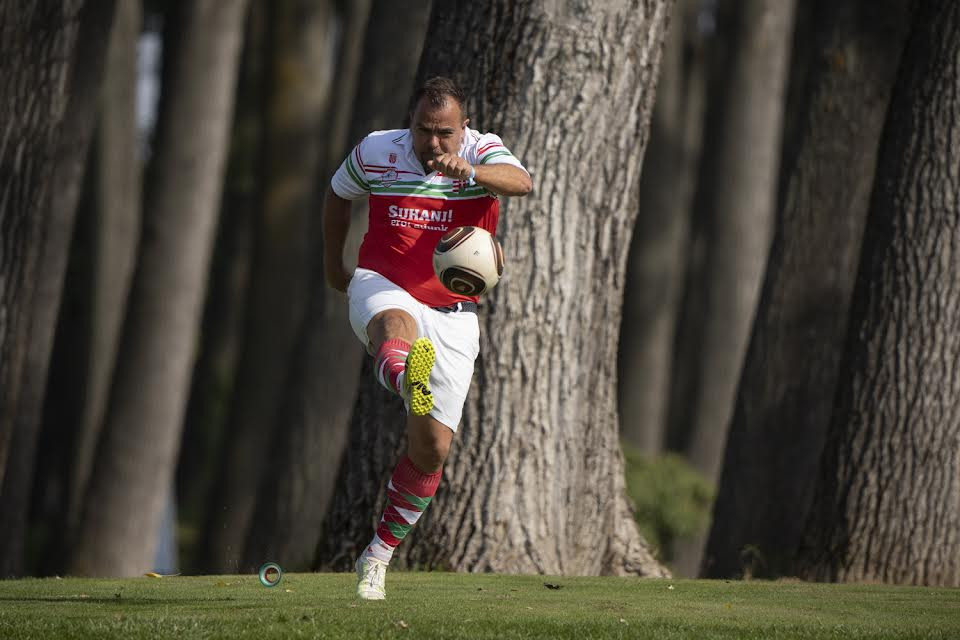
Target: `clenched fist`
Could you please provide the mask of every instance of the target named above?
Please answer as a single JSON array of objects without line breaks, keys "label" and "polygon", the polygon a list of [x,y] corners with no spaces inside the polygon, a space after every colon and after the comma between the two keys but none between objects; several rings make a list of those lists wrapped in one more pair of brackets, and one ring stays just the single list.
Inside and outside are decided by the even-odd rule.
[{"label": "clenched fist", "polygon": [[467,179],[471,176],[472,167],[466,160],[455,154],[449,153],[445,153],[427,161],[427,168],[433,171],[438,171],[451,178],[460,179]]}]

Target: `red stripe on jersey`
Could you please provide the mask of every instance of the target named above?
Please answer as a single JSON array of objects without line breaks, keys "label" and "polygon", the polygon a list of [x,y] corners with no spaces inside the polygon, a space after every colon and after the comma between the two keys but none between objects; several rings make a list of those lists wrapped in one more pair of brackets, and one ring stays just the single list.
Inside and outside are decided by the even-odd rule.
[{"label": "red stripe on jersey", "polygon": [[504,146],[497,142],[492,142],[485,145],[477,150],[477,155],[478,157],[493,148]]},{"label": "red stripe on jersey", "polygon": [[354,154],[358,163],[359,167],[364,171],[366,171],[366,168],[361,158],[359,151],[359,145],[357,145],[354,150]]}]

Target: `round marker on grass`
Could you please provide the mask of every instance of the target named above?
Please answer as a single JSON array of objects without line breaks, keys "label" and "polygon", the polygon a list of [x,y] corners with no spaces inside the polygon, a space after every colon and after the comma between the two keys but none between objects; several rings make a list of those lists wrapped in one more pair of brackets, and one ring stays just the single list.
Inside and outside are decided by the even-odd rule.
[{"label": "round marker on grass", "polygon": [[261,584],[266,587],[273,587],[280,583],[282,576],[282,571],[279,565],[273,562],[266,562],[259,568],[258,575]]}]

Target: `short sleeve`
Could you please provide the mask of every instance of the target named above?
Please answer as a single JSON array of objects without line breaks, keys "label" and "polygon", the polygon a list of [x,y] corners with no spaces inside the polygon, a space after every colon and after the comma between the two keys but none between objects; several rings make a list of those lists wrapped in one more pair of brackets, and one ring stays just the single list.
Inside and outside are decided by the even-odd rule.
[{"label": "short sleeve", "polygon": [[363,198],[369,195],[370,189],[363,162],[362,155],[367,138],[364,138],[351,152],[345,159],[331,179],[331,186],[336,195],[347,200],[355,200]]},{"label": "short sleeve", "polygon": [[520,162],[504,145],[500,137],[495,134],[489,133],[481,135],[475,146],[474,156],[475,160],[472,164],[509,164],[520,168],[527,171]]}]

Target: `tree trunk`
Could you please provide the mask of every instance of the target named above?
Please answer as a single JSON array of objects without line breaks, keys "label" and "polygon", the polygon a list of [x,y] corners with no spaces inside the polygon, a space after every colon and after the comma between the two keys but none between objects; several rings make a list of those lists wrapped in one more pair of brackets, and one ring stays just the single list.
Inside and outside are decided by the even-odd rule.
[{"label": "tree trunk", "polygon": [[[394,558],[398,564],[472,571],[666,575],[639,535],[626,499],[616,411],[616,354],[627,249],[637,208],[637,185],[645,147],[669,3],[651,0],[643,2],[582,2],[575,5],[495,2],[435,6],[418,75],[421,79],[439,73],[456,77],[472,97],[467,106],[472,122],[499,133],[533,172],[536,197],[510,202],[501,213],[500,234],[509,259],[506,277],[488,299],[480,321],[485,333],[477,366],[476,386],[468,399],[458,438],[433,505]],[[370,536],[382,505],[386,480],[400,448],[404,418],[396,400],[387,403],[370,373],[367,359],[349,444],[319,550],[318,564],[345,569]]]},{"label": "tree trunk", "polygon": [[801,553],[803,576],[815,580],[870,581],[960,587],[960,377],[956,368],[960,360],[960,240],[960,64],[960,4],[943,0],[920,3],[904,53],[884,130],[834,412]]},{"label": "tree trunk", "polygon": [[737,35],[730,71],[719,106],[723,111],[719,142],[707,160],[714,169],[712,223],[707,256],[707,313],[703,322],[704,346],[701,358],[702,381],[696,399],[694,421],[689,453],[692,463],[714,483],[718,479],[727,429],[771,238],[785,82],[794,7],[792,0],[745,0],[728,9]]},{"label": "tree trunk", "polygon": [[[264,477],[245,551],[245,567],[269,557],[292,569],[310,568],[319,539],[323,519],[328,507],[353,410],[363,353],[345,319],[347,315],[343,295],[326,287],[321,277],[314,284],[308,314],[289,376],[283,410],[279,417],[280,435],[272,456],[277,471]],[[429,16],[429,2],[403,3],[377,0],[370,9],[365,36],[359,33],[356,39],[364,43],[362,62],[353,71],[363,70],[363,82],[354,100],[337,108],[353,114],[350,137],[330,135],[327,144],[340,144],[340,160],[366,131],[397,126],[406,110]],[[329,379],[329,362],[338,362],[336,384]],[[366,225],[353,225],[350,236]],[[346,74],[346,65],[339,66]]]},{"label": "tree trunk", "polygon": [[[727,37],[729,69],[723,77],[713,77],[710,109],[715,109],[708,126],[717,126],[711,143],[705,145],[702,191],[696,195],[706,217],[706,247],[703,264],[702,299],[696,302],[702,312],[693,320],[698,323],[695,381],[691,394],[682,400],[689,408],[689,440],[686,451],[691,463],[714,485],[719,478],[727,431],[771,239],[787,67],[795,6],[793,0],[728,0],[719,4],[717,21]],[[675,567],[680,575],[696,575],[706,540],[706,533],[678,548]]]},{"label": "tree trunk", "polygon": [[630,244],[618,358],[620,375],[618,392],[621,436],[625,442],[649,454],[659,453],[665,446],[667,412],[672,355],[679,300],[682,288],[694,185],[700,149],[706,75],[703,44],[697,23],[701,3],[685,0],[679,4],[667,37],[651,125],[650,138],[640,182],[639,212]]},{"label": "tree trunk", "polygon": [[[340,45],[334,70],[333,86],[337,89],[331,95],[323,129],[323,146],[318,173],[321,199],[327,183],[346,155],[358,141],[347,138],[354,117],[355,97],[360,76],[369,81],[369,73],[381,73],[361,66],[362,58],[367,46],[365,37],[366,27],[371,16],[372,0],[339,0],[337,3],[341,34],[339,38]],[[405,34],[401,36],[394,34],[394,38],[415,38],[417,34]],[[317,245],[322,246],[319,231],[316,235]],[[401,8],[407,8],[407,2]]]},{"label": "tree trunk", "polygon": [[9,467],[11,473],[4,476],[0,493],[0,510],[4,515],[0,529],[0,575],[21,575],[23,568],[23,545],[34,470],[34,460],[41,421],[50,360],[81,186],[97,111],[103,64],[114,12],[114,2],[95,2],[85,5],[79,12],[79,29],[71,55],[66,109],[55,145],[55,166],[52,178],[55,186],[49,204],[37,276],[33,282],[32,305],[27,354],[17,406]]},{"label": "tree trunk", "polygon": [[[176,490],[181,525],[200,533],[209,518],[210,497],[219,468],[210,462],[220,460],[229,437],[225,432],[227,413],[235,387],[237,366],[244,340],[244,319],[251,278],[255,223],[262,199],[264,152],[264,116],[267,100],[267,13],[272,9],[266,2],[255,2],[250,5],[246,21],[230,142],[229,157],[201,329],[202,340],[193,373],[177,469]],[[206,565],[202,536],[197,535],[182,544],[181,568],[185,572],[202,571]]]},{"label": "tree trunk", "polygon": [[[422,52],[433,0],[409,0],[401,5],[391,0],[373,0],[367,22],[361,67],[376,76],[379,81],[370,81],[369,74],[360,80],[353,103],[353,116],[349,123],[349,135],[346,141],[347,145],[354,145],[370,131],[400,127],[408,112],[414,81],[414,74]],[[336,167],[344,159],[340,157],[335,159]]]},{"label": "tree trunk", "polygon": [[37,0],[26,2],[0,0],[0,62],[0,113],[4,113],[0,149],[0,229],[3,239],[0,255],[0,416],[0,480],[2,484],[11,439],[17,423],[21,394],[25,393],[35,297],[41,298],[34,287],[43,273],[42,255],[50,232],[59,237],[53,218],[53,201],[57,194],[54,183],[62,120],[66,117],[72,54],[77,36],[82,0],[59,2]]},{"label": "tree trunk", "polygon": [[797,137],[784,146],[781,206],[754,331],[740,387],[703,568],[708,577],[731,577],[743,571],[741,551],[750,546],[753,564],[747,569],[752,575],[773,577],[791,573],[811,499],[813,484],[830,417],[862,237],[882,129],[909,21],[911,0],[822,2],[809,34],[815,41],[816,59],[806,79],[803,99],[795,107]]},{"label": "tree trunk", "polygon": [[[94,179],[98,153],[96,143],[92,142],[80,197],[78,202],[55,334],[44,398],[41,423],[36,444],[37,449],[29,489],[30,502],[26,527],[26,553],[24,557],[24,575],[53,575],[63,573],[64,551],[68,537],[66,529],[67,499],[71,486],[69,475],[74,458],[77,433],[77,418],[83,408],[84,382],[90,360],[91,310],[95,226]],[[23,464],[22,456],[15,453],[19,460],[15,464]]]},{"label": "tree trunk", "polygon": [[195,348],[223,174],[245,2],[209,0],[185,3],[175,21],[179,41],[170,45],[169,72],[165,76],[152,172],[147,176],[143,238],[133,280],[113,386],[70,571],[83,575],[138,575],[150,569],[174,469]]},{"label": "tree trunk", "polygon": [[98,128],[94,170],[95,209],[91,313],[89,343],[89,360],[84,377],[84,396],[79,423],[74,417],[74,458],[71,465],[68,504],[67,529],[74,530],[77,524],[103,418],[139,238],[142,164],[136,118],[136,54],[142,19],[140,0],[124,0],[117,2],[107,57]]},{"label": "tree trunk", "polygon": [[272,468],[263,460],[263,452],[270,449],[276,428],[267,428],[275,423],[298,328],[302,325],[309,291],[310,259],[309,224],[316,212],[315,177],[320,155],[319,129],[331,95],[333,66],[330,3],[307,0],[288,0],[271,4],[268,10],[269,97],[264,118],[263,196],[254,235],[254,253],[246,311],[244,337],[228,421],[225,429],[224,452],[208,514],[202,556],[211,572],[237,572],[261,479]]}]

